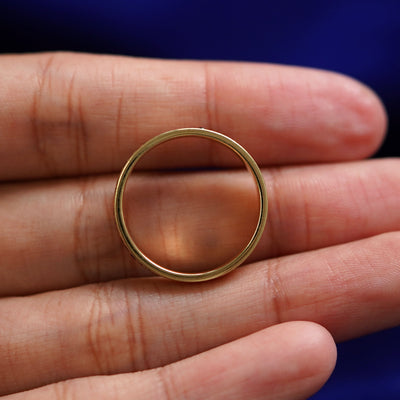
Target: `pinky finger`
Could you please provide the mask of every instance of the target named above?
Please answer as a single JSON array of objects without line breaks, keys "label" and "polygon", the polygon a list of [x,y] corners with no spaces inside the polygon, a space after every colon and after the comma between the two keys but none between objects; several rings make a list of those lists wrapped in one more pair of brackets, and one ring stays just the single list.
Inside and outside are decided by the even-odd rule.
[{"label": "pinky finger", "polygon": [[310,322],[289,322],[268,328],[243,338],[192,357],[161,368],[139,372],[109,376],[99,376],[75,379],[50,385],[23,393],[6,396],[6,400],[36,400],[103,399],[126,400],[131,399],[162,400],[205,399],[220,400],[265,399],[294,400],[307,398],[317,391],[328,379],[334,367],[336,359],[336,349],[332,337],[323,327]]}]

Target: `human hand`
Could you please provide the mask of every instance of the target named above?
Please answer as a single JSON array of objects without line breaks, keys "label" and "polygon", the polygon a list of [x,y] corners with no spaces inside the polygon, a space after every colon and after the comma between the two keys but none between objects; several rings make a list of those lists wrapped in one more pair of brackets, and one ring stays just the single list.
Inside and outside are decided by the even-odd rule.
[{"label": "human hand", "polygon": [[[382,140],[386,115],[376,97],[367,89],[348,79],[334,74],[298,68],[250,64],[163,61],[73,54],[1,56],[0,115],[0,217],[1,223],[0,308],[0,393],[11,400],[52,399],[302,399],[311,395],[326,381],[335,363],[334,339],[343,340],[396,325],[400,322],[399,211],[400,171],[398,160],[355,161],[372,154]],[[270,205],[266,232],[249,262],[223,278],[199,284],[184,284],[150,276],[129,257],[118,236],[113,219],[113,195],[117,173],[130,154],[147,139],[169,129],[201,126],[227,134],[245,147],[264,170]],[[206,172],[201,177],[202,188],[218,181],[224,189],[242,182],[240,172]],[[195,165],[210,157],[206,148],[187,148],[184,162]],[[237,229],[211,241],[233,243],[247,224],[245,217]],[[163,179],[148,181],[143,176],[143,187],[161,189]],[[199,178],[188,181],[188,193],[197,193]],[[171,214],[179,206],[171,195]],[[146,229],[146,217],[136,229]],[[150,195],[148,204],[158,204]],[[164,163],[162,158],[149,163]]]}]

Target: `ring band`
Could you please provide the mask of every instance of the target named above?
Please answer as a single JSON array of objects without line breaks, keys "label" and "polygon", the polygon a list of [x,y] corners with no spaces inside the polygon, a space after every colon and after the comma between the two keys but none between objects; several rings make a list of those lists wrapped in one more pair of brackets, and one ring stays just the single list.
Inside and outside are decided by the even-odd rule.
[{"label": "ring band", "polygon": [[[230,272],[243,263],[245,259],[249,256],[256,246],[260,239],[266,223],[268,208],[268,203],[266,189],[262,174],[256,162],[244,148],[230,138],[220,133],[202,128],[184,128],[170,131],[161,134],[151,139],[140,147],[129,159],[123,168],[117,182],[114,200],[114,211],[117,228],[124,243],[130,252],[140,263],[148,268],[153,272],[163,277],[178,281],[189,282],[198,282],[210,280],[224,275]],[[213,140],[222,144],[229,148],[241,158],[247,168],[254,178],[259,194],[259,213],[257,225],[252,236],[247,244],[243,249],[236,257],[225,264],[209,271],[193,273],[189,273],[174,271],[161,266],[150,259],[139,249],[133,240],[127,228],[123,212],[123,199],[125,187],[130,174],[134,167],[141,157],[154,147],[172,139],[189,136],[206,138]]]}]

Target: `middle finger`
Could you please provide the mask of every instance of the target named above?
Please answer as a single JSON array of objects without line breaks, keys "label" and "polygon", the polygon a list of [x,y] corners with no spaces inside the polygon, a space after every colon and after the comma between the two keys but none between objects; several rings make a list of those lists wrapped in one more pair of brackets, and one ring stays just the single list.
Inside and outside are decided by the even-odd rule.
[{"label": "middle finger", "polygon": [[[2,186],[0,200],[0,217],[3,229],[0,233],[0,250],[2,257],[0,272],[0,295],[18,295],[63,288],[130,276],[145,276],[150,274],[129,256],[119,237],[114,223],[113,210],[114,175],[94,178]],[[400,170],[397,159],[335,165],[284,168],[264,171],[269,197],[270,208],[266,231],[250,261],[315,249],[400,229],[400,211],[398,207],[398,194],[400,190]],[[190,266],[191,258],[201,260],[196,264],[205,267],[212,257],[232,256],[249,237],[254,224],[248,221],[252,210],[257,208],[251,200],[254,193],[251,180],[244,173],[236,172],[222,173],[209,173],[153,176],[140,178],[135,193],[140,193],[136,205],[141,204],[141,212],[135,219],[135,228],[155,249],[161,248],[159,263],[171,262]],[[201,223],[196,232],[188,234],[187,221],[191,216]],[[184,183],[185,191],[170,190],[179,179]],[[160,193],[164,193],[169,203],[161,213]],[[217,201],[219,207],[210,213],[210,197]],[[171,260],[170,253],[187,254],[180,260]],[[126,202],[129,207],[133,198],[128,192]],[[191,204],[189,211],[184,213],[185,203]],[[196,252],[190,247],[190,243],[197,243]]]}]

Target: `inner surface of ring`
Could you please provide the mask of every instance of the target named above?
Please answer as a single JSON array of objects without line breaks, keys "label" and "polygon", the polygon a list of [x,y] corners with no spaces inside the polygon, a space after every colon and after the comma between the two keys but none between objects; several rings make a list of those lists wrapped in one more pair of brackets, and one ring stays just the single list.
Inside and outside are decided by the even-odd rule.
[{"label": "inner surface of ring", "polygon": [[257,225],[260,210],[258,190],[252,175],[246,168],[242,160],[233,151],[222,144],[211,139],[195,137],[183,137],[170,140],[152,149],[141,158],[132,171],[125,186],[123,209],[128,230],[137,247],[150,259],[160,265],[171,270],[181,272],[201,272],[214,269],[234,259],[247,245]]}]

